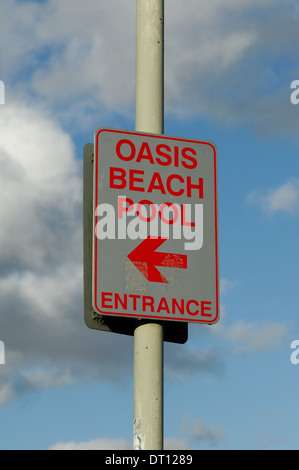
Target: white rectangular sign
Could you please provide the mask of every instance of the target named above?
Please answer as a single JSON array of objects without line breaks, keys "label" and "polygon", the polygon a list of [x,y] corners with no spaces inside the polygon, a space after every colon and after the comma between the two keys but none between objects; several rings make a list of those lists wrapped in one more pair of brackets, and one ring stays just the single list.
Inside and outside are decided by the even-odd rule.
[{"label": "white rectangular sign", "polygon": [[219,320],[218,228],[217,213],[217,153],[214,144],[204,141],[109,129],[98,129],[95,134],[93,263],[93,307],[96,313],[106,315],[213,324]]}]

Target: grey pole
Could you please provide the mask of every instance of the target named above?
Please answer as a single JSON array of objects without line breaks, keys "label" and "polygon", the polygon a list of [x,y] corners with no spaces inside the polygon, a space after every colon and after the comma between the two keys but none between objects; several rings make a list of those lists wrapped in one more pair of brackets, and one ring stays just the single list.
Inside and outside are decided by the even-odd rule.
[{"label": "grey pole", "polygon": [[136,131],[142,131],[163,134],[164,130],[164,0],[137,0],[137,42],[136,85]]},{"label": "grey pole", "polygon": [[[164,324],[144,322],[140,322],[137,326],[134,333],[134,450],[163,450],[163,384],[164,362],[163,352],[164,348]],[[137,36],[136,91],[136,131],[163,134],[164,130],[164,0],[137,0]]]}]

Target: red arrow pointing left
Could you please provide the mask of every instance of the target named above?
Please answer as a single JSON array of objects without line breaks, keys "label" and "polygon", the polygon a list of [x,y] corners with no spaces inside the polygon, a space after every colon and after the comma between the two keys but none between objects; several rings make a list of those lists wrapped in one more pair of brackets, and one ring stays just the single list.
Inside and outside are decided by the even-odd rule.
[{"label": "red arrow pointing left", "polygon": [[162,237],[153,237],[149,236],[128,255],[128,257],[142,274],[151,282],[168,283],[168,282],[155,266],[160,266],[184,269],[187,269],[187,256],[185,255],[167,253],[155,252],[167,239]]}]

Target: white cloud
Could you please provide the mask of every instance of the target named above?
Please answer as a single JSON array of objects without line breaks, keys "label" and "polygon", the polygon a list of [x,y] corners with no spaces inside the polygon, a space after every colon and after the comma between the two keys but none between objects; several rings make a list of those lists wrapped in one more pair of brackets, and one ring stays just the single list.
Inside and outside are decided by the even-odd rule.
[{"label": "white cloud", "polygon": [[241,321],[239,321],[230,328],[228,332],[228,337],[232,342],[236,343],[245,348],[248,347],[253,350],[270,351],[279,349],[287,338],[287,329],[284,325],[277,323],[247,324]]},{"label": "white cloud", "polygon": [[87,442],[83,442],[77,443],[73,442],[63,443],[63,442],[56,444],[48,449],[51,451],[81,451],[110,450],[133,450],[133,444],[129,442],[122,438],[113,439],[103,438],[95,439]]},{"label": "white cloud", "polygon": [[33,389],[43,390],[59,386],[61,384],[67,384],[72,383],[73,380],[69,371],[65,370],[62,374],[55,371],[51,371],[48,367],[47,369],[33,370],[29,370],[25,371],[21,374],[26,382],[31,385]]},{"label": "white cloud", "polygon": [[283,441],[284,440],[282,435],[277,434],[267,435],[262,435],[258,433],[254,440],[254,445],[259,448],[265,450],[268,448],[275,448],[275,450],[279,450],[281,448]]},{"label": "white cloud", "polygon": [[271,351],[279,350],[285,342],[288,336],[288,330],[286,326],[280,323],[271,322],[257,323],[246,323],[241,320],[228,327],[227,327],[222,324],[218,323],[212,331],[215,334],[220,336],[225,340],[230,342],[235,348],[236,352],[240,353]]},{"label": "white cloud", "polygon": [[[61,129],[54,120],[37,108],[17,102],[8,104],[1,109],[0,118],[1,137],[0,142],[0,182],[1,190],[0,213],[1,224],[0,239],[0,333],[6,347],[6,364],[1,371],[1,391],[0,404],[16,399],[31,391],[67,384],[82,378],[89,378],[99,374],[106,380],[122,379],[130,369],[128,356],[123,353],[130,344],[126,338],[104,334],[99,343],[98,336],[86,328],[83,318],[83,287],[82,194],[81,163],[76,159],[74,146],[69,135]],[[106,360],[98,364],[97,353]],[[114,347],[117,341],[119,348]]]},{"label": "white cloud", "polygon": [[180,116],[197,114],[231,124],[241,123],[249,126],[257,132],[271,135],[283,132],[295,132],[298,127],[298,114],[289,101],[289,84],[291,71],[297,72],[295,40],[298,35],[298,21],[294,16],[293,5],[282,0],[259,2],[261,1],[203,1],[191,0],[187,2],[179,1],[168,2],[166,9],[168,16],[166,43],[166,109]]},{"label": "white cloud", "polygon": [[[227,315],[225,306],[221,305],[221,317],[222,321],[219,322],[211,328],[211,334],[231,344],[235,352],[240,353],[262,352],[279,350],[284,345],[286,340],[288,337],[288,329],[283,323],[273,322],[256,322],[248,323],[243,320],[239,320],[233,323],[229,326],[226,326]],[[230,281],[226,279],[221,279],[220,284],[220,291],[222,295],[225,295],[237,286],[240,286],[240,281]]]},{"label": "white cloud", "polygon": [[[122,438],[111,439],[105,438],[99,438],[86,442],[82,442],[78,443],[72,442],[64,443],[62,442],[54,445],[48,450],[53,451],[64,451],[105,450],[133,450],[133,442],[130,442]],[[166,438],[164,448],[166,450],[189,450],[190,446],[189,442],[185,439],[175,438]]]},{"label": "white cloud", "polygon": [[225,439],[226,435],[224,431],[221,427],[217,426],[205,426],[201,419],[188,418],[184,420],[183,428],[193,439],[199,443],[206,442],[211,445],[214,446],[218,445],[221,441]]},{"label": "white cloud", "polygon": [[128,113],[133,106],[135,91],[135,0],[125,2],[118,0],[107,2],[99,2],[95,0],[86,0],[83,7],[81,0],[50,0],[41,4],[29,1],[20,5],[16,0],[3,0],[2,14],[7,20],[0,34],[1,43],[6,45],[4,54],[0,56],[0,65],[11,96],[13,92],[20,96],[27,96],[44,103],[46,107],[54,109],[64,121],[81,128],[87,126],[95,116],[108,111]]},{"label": "white cloud", "polygon": [[3,383],[5,384],[0,384],[0,406],[2,406],[6,404],[9,400],[12,394],[12,387],[10,383]]},{"label": "white cloud", "polygon": [[[80,0],[62,1],[52,0],[48,15],[36,30],[40,42],[50,45],[59,44],[57,51],[53,50],[50,60],[41,65],[34,73],[32,83],[33,89],[41,95],[51,100],[56,99],[69,102],[75,99],[80,100],[85,93],[96,101],[116,109],[129,106],[134,96],[134,64],[135,58],[134,45],[135,7],[134,2],[122,2],[116,1],[101,3],[89,0],[84,5],[83,9]],[[53,29],[59,31],[58,35],[53,35]],[[124,46],[120,49],[120,43]]]},{"label": "white cloud", "polygon": [[[166,110],[181,116],[189,114],[203,115],[225,122],[244,123],[261,131],[288,132],[298,128],[298,114],[289,99],[289,82],[299,77],[288,75],[287,70],[295,74],[297,67],[296,37],[298,37],[298,20],[294,12],[294,4],[285,0],[245,1],[170,0],[166,3],[165,26],[165,68]],[[133,118],[135,90],[135,0],[102,2],[95,0],[86,0],[83,8],[81,0],[51,0],[41,4],[29,1],[20,4],[15,0],[2,0],[2,16],[6,18],[0,33],[0,40],[5,46],[0,53],[0,66],[10,95],[16,93],[39,100],[59,114],[60,118],[81,128],[91,123],[95,116],[110,113],[120,113]],[[289,64],[287,68],[278,66],[282,58]]]},{"label": "white cloud", "polygon": [[164,444],[164,450],[191,450],[191,445],[188,439],[176,438],[166,438]]},{"label": "white cloud", "polygon": [[231,281],[227,279],[221,279],[220,282],[220,293],[223,295],[227,294],[229,292],[235,288],[236,286],[240,284],[240,282],[238,281]]},{"label": "white cloud", "polygon": [[291,178],[291,179],[279,187],[267,190],[253,190],[247,197],[245,202],[249,205],[255,205],[261,208],[266,214],[271,215],[280,212],[284,212],[290,215],[295,215],[298,213],[299,205],[299,179],[295,178]]},{"label": "white cloud", "polygon": [[0,161],[1,169],[0,178],[1,192],[0,215],[1,222],[0,241],[0,260],[2,267],[16,264],[20,267],[27,268],[41,269],[54,262],[58,262],[62,254],[64,258],[79,259],[73,246],[77,244],[80,231],[75,214],[78,213],[82,198],[81,181],[78,162],[74,157],[74,149],[71,139],[51,120],[35,110],[19,104],[8,104],[1,110],[0,117],[1,140],[0,145]]},{"label": "white cloud", "polygon": [[[169,345],[166,351],[165,360],[166,363],[167,377],[173,380],[184,381],[189,377],[195,374],[202,373],[214,374],[218,375],[222,373],[225,368],[222,357],[218,350],[215,350],[211,348],[202,349],[200,352],[187,347],[179,348]],[[168,360],[170,356],[171,360]]]}]

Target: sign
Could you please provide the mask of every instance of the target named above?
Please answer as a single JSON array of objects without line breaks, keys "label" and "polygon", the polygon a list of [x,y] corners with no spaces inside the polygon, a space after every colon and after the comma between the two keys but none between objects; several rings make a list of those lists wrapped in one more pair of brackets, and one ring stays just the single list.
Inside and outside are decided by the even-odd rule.
[{"label": "sign", "polygon": [[150,134],[109,129],[98,129],[95,134],[94,177],[94,209],[92,295],[93,309],[99,315],[146,319],[204,323],[211,324],[219,320],[219,296],[216,147],[209,142]]}]

